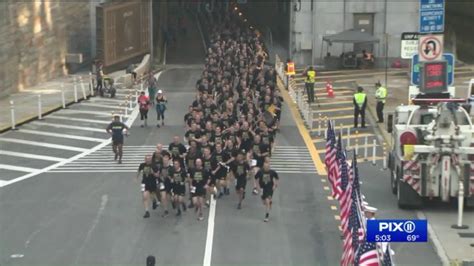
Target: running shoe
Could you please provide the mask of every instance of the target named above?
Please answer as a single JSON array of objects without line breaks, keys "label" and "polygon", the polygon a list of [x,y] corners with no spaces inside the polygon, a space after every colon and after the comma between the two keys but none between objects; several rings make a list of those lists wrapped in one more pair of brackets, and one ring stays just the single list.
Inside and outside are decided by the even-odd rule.
[{"label": "running shoe", "polygon": [[150,213],[147,211],[146,211],[143,217],[144,218],[149,218],[150,217]]}]

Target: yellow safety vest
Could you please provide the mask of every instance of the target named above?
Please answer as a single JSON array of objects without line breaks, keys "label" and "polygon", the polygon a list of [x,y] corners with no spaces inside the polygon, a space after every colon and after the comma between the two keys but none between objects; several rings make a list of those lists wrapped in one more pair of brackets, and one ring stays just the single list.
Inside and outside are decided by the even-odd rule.
[{"label": "yellow safety vest", "polygon": [[377,100],[383,102],[381,103],[385,103],[385,100],[387,96],[387,90],[386,88],[381,86],[382,87],[379,87],[376,91],[375,95]]},{"label": "yellow safety vest", "polygon": [[366,98],[366,94],[364,93],[355,93],[354,96],[355,101],[359,108],[363,108],[362,107],[364,103]]},{"label": "yellow safety vest", "polygon": [[307,71],[306,83],[315,83],[315,79],[316,73],[314,70],[309,70],[311,71]]}]

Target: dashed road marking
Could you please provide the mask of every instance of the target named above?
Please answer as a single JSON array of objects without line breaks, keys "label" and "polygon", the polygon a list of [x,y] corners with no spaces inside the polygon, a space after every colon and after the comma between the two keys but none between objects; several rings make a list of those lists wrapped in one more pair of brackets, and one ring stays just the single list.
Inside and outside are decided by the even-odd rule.
[{"label": "dashed road marking", "polygon": [[45,122],[34,121],[30,123],[34,125],[44,126],[48,126],[52,127],[69,129],[80,130],[85,131],[98,132],[106,134],[105,126],[103,129],[98,128],[84,127],[79,126],[75,126],[60,124]]},{"label": "dashed road marking", "polygon": [[20,129],[19,132],[29,134],[46,136],[62,138],[78,140],[94,142],[101,142],[105,140],[105,139],[94,138],[90,137],[86,137],[75,135],[56,133],[44,131],[34,130]]},{"label": "dashed road marking", "polygon": [[39,169],[27,167],[23,167],[17,166],[12,165],[0,164],[0,169],[2,169],[14,171],[25,172],[29,173],[34,172],[39,170]]},{"label": "dashed road marking", "polygon": [[88,149],[81,148],[77,147],[63,145],[48,143],[35,141],[31,141],[18,139],[8,138],[2,138],[4,137],[0,138],[0,141],[27,145],[43,147],[55,149],[70,150],[68,151],[84,152],[88,150]]}]

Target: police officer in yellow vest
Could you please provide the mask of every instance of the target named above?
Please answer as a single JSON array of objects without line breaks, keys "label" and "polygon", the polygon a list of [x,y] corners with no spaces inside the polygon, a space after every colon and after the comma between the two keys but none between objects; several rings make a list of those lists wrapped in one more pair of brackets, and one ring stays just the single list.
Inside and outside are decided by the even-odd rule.
[{"label": "police officer in yellow vest", "polygon": [[306,72],[305,85],[306,91],[308,98],[308,103],[314,103],[315,97],[314,92],[314,88],[316,73],[311,65],[307,70]]},{"label": "police officer in yellow vest", "polygon": [[357,128],[358,126],[358,117],[360,114],[361,118],[361,124],[362,128],[365,128],[365,111],[367,103],[367,95],[363,92],[363,88],[362,87],[358,87],[357,89],[357,93],[355,93],[353,98],[354,108],[354,127]]},{"label": "police officer in yellow vest", "polygon": [[386,88],[382,86],[380,82],[378,82],[375,84],[376,90],[375,95],[377,102],[376,108],[378,120],[378,123],[383,123],[384,121],[384,116],[383,111],[385,102],[387,95],[387,90]]}]

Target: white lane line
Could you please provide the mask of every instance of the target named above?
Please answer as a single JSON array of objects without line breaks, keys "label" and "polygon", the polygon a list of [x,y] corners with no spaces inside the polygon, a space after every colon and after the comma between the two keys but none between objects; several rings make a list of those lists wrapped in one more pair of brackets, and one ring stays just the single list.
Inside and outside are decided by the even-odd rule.
[{"label": "white lane line", "polygon": [[90,114],[100,116],[106,116],[112,118],[112,112],[91,111],[85,110],[67,109],[66,109],[62,109],[64,110],[59,111],[59,113],[72,114]]},{"label": "white lane line", "polygon": [[98,211],[95,218],[92,223],[90,228],[86,235],[86,236],[82,244],[77,253],[77,256],[75,260],[75,265],[77,265],[78,261],[82,254],[86,245],[90,240],[92,236],[93,231],[94,231],[98,224],[100,219],[102,216],[105,210],[106,205],[108,201],[108,195],[104,194],[106,195],[102,195],[101,199],[101,203]]},{"label": "white lane line", "polygon": [[34,121],[30,123],[32,124],[42,126],[47,126],[59,128],[64,128],[69,129],[80,130],[85,131],[98,132],[106,134],[105,126],[103,129],[87,127],[74,126],[68,125],[51,123],[45,122]]},{"label": "white lane line", "polygon": [[53,115],[50,115],[46,116],[46,119],[56,119],[73,121],[82,122],[92,123],[101,124],[107,124],[107,125],[112,122],[112,120],[108,121],[91,119],[76,118],[72,117],[64,116]]},{"label": "white lane line", "polygon": [[79,140],[95,142],[101,142],[105,140],[106,139],[102,139],[96,138],[86,137],[74,135],[64,134],[49,132],[45,131],[29,130],[24,129],[20,129],[19,132],[24,133],[38,135],[48,136],[62,138]]},{"label": "white lane line", "polygon": [[0,164],[0,169],[10,170],[14,171],[27,172],[29,173],[34,172],[39,170],[40,169],[25,167],[16,166],[12,165]]},{"label": "white lane line", "polygon": [[16,152],[10,151],[0,150],[0,155],[4,155],[18,157],[33,159],[51,161],[60,162],[64,160],[66,159],[64,158],[53,157],[51,156],[38,155],[27,153]]},{"label": "white lane line", "polygon": [[211,195],[211,199],[209,213],[208,224],[206,241],[204,257],[203,266],[210,266],[211,264],[212,253],[213,241],[214,229],[215,219],[216,205],[216,201],[213,195]]},{"label": "white lane line", "polygon": [[[123,110],[124,108],[125,107],[112,106],[108,106],[97,104],[91,103],[87,103],[81,102],[80,105],[84,106],[95,107],[109,109],[119,110]],[[127,108],[128,110],[132,110],[133,109]]]},{"label": "white lane line", "polygon": [[43,147],[57,149],[67,150],[71,151],[84,152],[88,150],[88,149],[81,148],[63,145],[49,143],[33,141],[23,140],[19,139],[5,138],[0,138],[0,141],[14,143]]},{"label": "white lane line", "polygon": [[[111,137],[102,143],[84,152],[63,161],[39,170],[35,172],[13,179],[0,184],[0,187],[4,187],[13,184],[30,178],[49,171],[55,169],[68,163],[72,162],[88,155],[101,149],[105,147],[111,143]],[[134,121],[137,117],[139,113],[138,106],[135,106],[129,118],[125,123],[130,128]],[[162,72],[157,75],[159,77]],[[105,132],[105,128],[104,130],[100,132]]]},{"label": "white lane line", "polygon": [[0,180],[0,187],[2,187],[4,183],[8,182],[4,180]]}]

